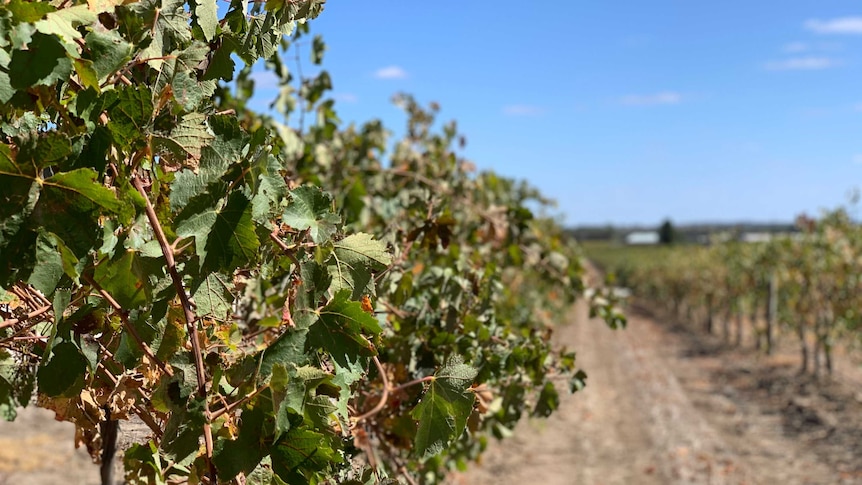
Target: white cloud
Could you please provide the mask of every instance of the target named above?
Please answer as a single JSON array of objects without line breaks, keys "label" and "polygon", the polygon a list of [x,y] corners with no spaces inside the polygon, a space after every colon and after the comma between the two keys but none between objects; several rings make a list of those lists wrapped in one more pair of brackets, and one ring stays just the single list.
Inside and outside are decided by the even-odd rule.
[{"label": "white cloud", "polygon": [[818,50],[825,51],[839,51],[843,49],[843,44],[839,42],[821,42],[816,45]]},{"label": "white cloud", "polygon": [[681,103],[684,97],[681,93],[670,91],[665,91],[654,94],[640,95],[628,95],[620,98],[619,102],[624,105],[629,106],[644,106],[667,105],[673,105]]},{"label": "white cloud", "polygon": [[769,61],[763,67],[768,70],[822,70],[836,67],[842,64],[840,60],[826,57],[797,57],[779,61]]},{"label": "white cloud", "polygon": [[279,79],[273,72],[264,70],[262,71],[254,71],[249,77],[254,81],[256,89],[264,90],[269,89],[277,89],[279,86]]},{"label": "white cloud", "polygon": [[861,165],[862,165],[862,154],[855,154],[852,159],[854,164]]},{"label": "white cloud", "polygon": [[818,52],[834,52],[842,50],[843,46],[841,42],[818,42],[814,43],[802,42],[792,42],[785,44],[782,48],[782,52],[790,54],[798,54]]},{"label": "white cloud", "polygon": [[862,112],[862,103],[858,103],[854,106],[854,110],[860,112]]},{"label": "white cloud", "polygon": [[405,79],[408,75],[406,71],[402,68],[395,65],[379,68],[374,74],[377,79],[384,79],[388,80],[393,79]]},{"label": "white cloud", "polygon": [[829,20],[811,19],[807,20],[804,25],[805,29],[820,34],[862,34],[862,17],[842,17]]},{"label": "white cloud", "polygon": [[811,48],[809,44],[802,42],[792,42],[787,44],[783,47],[783,51],[787,53],[799,53],[808,51]]},{"label": "white cloud", "polygon": [[539,106],[524,104],[515,104],[506,106],[502,109],[503,113],[509,116],[538,116],[544,114],[545,110]]}]

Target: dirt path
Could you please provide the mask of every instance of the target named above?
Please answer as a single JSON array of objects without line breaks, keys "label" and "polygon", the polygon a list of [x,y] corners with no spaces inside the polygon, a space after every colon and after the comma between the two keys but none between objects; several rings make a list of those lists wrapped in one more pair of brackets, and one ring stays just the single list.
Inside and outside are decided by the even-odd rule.
[{"label": "dirt path", "polygon": [[44,484],[96,485],[100,484],[98,467],[94,465],[85,449],[75,449],[73,445],[75,433],[72,423],[55,421],[53,412],[33,407],[19,410],[18,416],[14,422],[0,421],[0,485],[25,484],[39,485]]},{"label": "dirt path", "polygon": [[[820,411],[831,400],[818,393],[800,398],[798,389],[786,386],[777,396],[759,392],[759,383],[779,381],[788,368],[745,360],[755,358],[741,352],[721,350],[706,337],[706,346],[691,335],[656,323],[649,315],[636,312],[630,316],[628,330],[615,333],[598,320],[588,320],[584,306],[578,307],[570,325],[560,328],[557,338],[578,352],[578,363],[590,373],[586,389],[563,401],[557,413],[547,420],[523,421],[512,439],[493,444],[481,463],[467,473],[452,478],[452,482],[462,484],[709,484],[819,484],[862,483],[862,456],[854,451],[854,441],[862,446],[861,408],[847,389],[834,389],[834,397],[845,404],[841,409],[846,414],[830,416]],[[793,425],[796,403],[815,416],[801,419],[820,423],[812,429]],[[764,368],[766,376],[759,376],[749,368]]]}]

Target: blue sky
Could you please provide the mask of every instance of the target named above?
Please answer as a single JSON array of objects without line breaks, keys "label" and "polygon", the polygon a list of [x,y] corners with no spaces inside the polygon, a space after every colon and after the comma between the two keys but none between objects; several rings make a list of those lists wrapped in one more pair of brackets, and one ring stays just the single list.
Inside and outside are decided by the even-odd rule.
[{"label": "blue sky", "polygon": [[677,0],[629,1],[534,1],[485,0],[424,2],[399,0],[329,0],[323,14],[312,23],[312,32],[322,34],[329,47],[323,65],[332,75],[339,114],[345,122],[381,118],[389,128],[400,129],[405,119],[389,100],[400,90],[442,105],[442,119],[456,119],[469,142],[463,154],[481,168],[527,180],[555,199],[569,224],[657,223],[667,216],[678,222],[709,221],[788,221],[801,212],[813,213],[845,203],[849,192],[862,182],[862,4],[849,1],[775,0],[703,2]]}]

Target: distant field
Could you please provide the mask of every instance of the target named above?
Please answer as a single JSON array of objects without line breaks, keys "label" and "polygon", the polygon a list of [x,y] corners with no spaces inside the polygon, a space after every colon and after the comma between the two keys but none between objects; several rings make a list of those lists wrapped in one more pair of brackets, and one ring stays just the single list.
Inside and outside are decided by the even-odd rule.
[{"label": "distant field", "polygon": [[623,286],[628,285],[628,278],[635,269],[644,267],[661,262],[673,253],[684,252],[692,253],[703,250],[703,246],[691,244],[665,245],[631,245],[602,241],[584,241],[581,245],[587,258],[595,264],[608,278],[608,283]]}]

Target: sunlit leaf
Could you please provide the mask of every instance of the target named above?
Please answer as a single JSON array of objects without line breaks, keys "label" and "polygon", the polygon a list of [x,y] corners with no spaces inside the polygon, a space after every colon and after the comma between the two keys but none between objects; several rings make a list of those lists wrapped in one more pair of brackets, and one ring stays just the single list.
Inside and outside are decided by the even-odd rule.
[{"label": "sunlit leaf", "polygon": [[206,122],[207,116],[202,113],[193,113],[183,117],[168,135],[160,135],[154,136],[154,141],[165,147],[167,150],[185,157],[190,157],[196,160],[201,158],[201,149],[206,146],[214,139],[213,135],[209,133]]},{"label": "sunlit leaf", "polygon": [[474,395],[467,390],[478,372],[468,365],[458,362],[454,362],[438,370],[420,402],[411,413],[412,417],[418,421],[418,429],[414,441],[415,451],[419,456],[426,457],[438,454],[463,433],[474,403]]},{"label": "sunlit leaf", "polygon": [[216,0],[195,0],[195,6],[194,10],[196,19],[204,34],[205,39],[209,41],[213,39],[216,33],[216,29],[218,24],[217,9]]},{"label": "sunlit leaf", "polygon": [[313,347],[326,349],[340,365],[347,367],[360,356],[371,356],[376,355],[376,351],[368,336],[378,335],[382,330],[376,318],[363,311],[361,303],[354,301],[350,301],[350,290],[342,290],[336,294],[328,304],[318,312],[319,317],[318,322],[311,326],[308,337],[308,344]]},{"label": "sunlit leaf", "polygon": [[176,229],[179,237],[194,237],[198,255],[202,259],[202,267],[231,270],[252,259],[258,250],[259,242],[252,219],[250,202],[241,192],[233,192],[224,204],[221,200],[211,201],[215,204],[211,206],[206,198],[202,202],[206,207],[200,207],[200,211],[192,210],[190,216],[181,220]]},{"label": "sunlit leaf", "polygon": [[115,260],[102,261],[95,269],[95,280],[103,288],[124,308],[132,309],[144,306],[152,300],[152,287],[148,277],[153,274],[157,264],[148,258],[143,258],[135,251],[125,251],[122,256]]},{"label": "sunlit leaf", "polygon": [[386,269],[391,262],[391,258],[386,249],[385,243],[375,240],[370,234],[358,233],[347,237],[335,243],[332,259],[329,269],[333,279],[331,290],[337,292],[343,289],[349,289],[353,298],[357,299],[366,294],[375,295],[375,290],[372,278],[373,273]]},{"label": "sunlit leaf", "polygon": [[298,230],[308,230],[313,241],[319,243],[329,239],[333,235],[340,220],[339,216],[333,212],[331,197],[320,189],[316,187],[306,185],[290,191],[291,203],[283,213],[283,222]]}]

